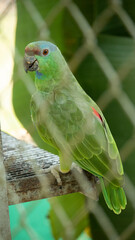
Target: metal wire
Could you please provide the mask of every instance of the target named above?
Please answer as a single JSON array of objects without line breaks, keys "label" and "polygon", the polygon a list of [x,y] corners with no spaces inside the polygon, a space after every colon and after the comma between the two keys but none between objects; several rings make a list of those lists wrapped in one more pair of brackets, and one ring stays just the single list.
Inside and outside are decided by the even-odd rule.
[{"label": "metal wire", "polygon": [[[80,29],[85,42],[77,50],[69,61],[70,68],[74,71],[78,68],[88,54],[91,53],[108,80],[108,89],[102,93],[97,101],[102,110],[105,110],[109,104],[113,99],[117,99],[120,106],[124,111],[133,127],[133,135],[129,138],[120,151],[123,161],[126,161],[129,155],[135,151],[135,146],[134,142],[135,138],[134,132],[135,122],[135,108],[134,104],[123,89],[121,84],[123,80],[130,72],[134,67],[135,60],[134,59],[134,53],[124,61],[123,65],[116,71],[107,57],[97,43],[97,37],[114,15],[117,15],[133,39],[135,39],[135,25],[129,15],[123,7],[121,1],[116,1],[110,0],[107,7],[97,18],[94,22],[93,26],[91,26],[75,2],[70,0],[63,0],[56,2],[56,4],[48,13],[45,20],[34,4],[32,0],[22,1],[24,5],[35,25],[41,38],[51,40],[49,28],[61,11],[66,8]],[[89,200],[88,209],[92,212],[110,240],[116,239],[119,240],[125,240],[135,231],[135,221],[131,222],[124,230],[121,234],[117,232],[114,225],[100,205]],[[55,211],[58,217],[67,231],[67,236],[70,238],[74,231],[71,221],[66,213],[57,200]],[[32,239],[37,239],[36,233],[27,223],[26,225],[27,214],[23,208],[18,207],[19,212],[23,212],[19,221],[18,226],[14,231],[14,237],[21,229],[21,227],[25,228],[31,240]],[[29,93],[32,94],[35,88],[30,77],[25,75],[23,69],[18,68],[18,75],[25,85]],[[134,198],[135,200],[135,188],[130,178],[126,174],[126,184],[127,182],[126,193],[133,207],[135,210]],[[16,47],[16,64],[24,58]],[[4,18],[5,14],[8,14],[11,2],[7,1],[7,9],[5,9],[0,20]],[[61,141],[64,141],[56,126],[53,125],[53,127],[61,139]],[[37,167],[33,166],[35,173]],[[66,149],[70,146],[66,145]],[[73,220],[77,222],[77,219]]]}]

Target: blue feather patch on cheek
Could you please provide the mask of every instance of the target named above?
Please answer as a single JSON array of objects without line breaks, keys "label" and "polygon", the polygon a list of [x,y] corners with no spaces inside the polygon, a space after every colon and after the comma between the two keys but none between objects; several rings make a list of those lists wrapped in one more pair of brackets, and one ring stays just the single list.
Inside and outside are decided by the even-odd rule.
[{"label": "blue feather patch on cheek", "polygon": [[41,72],[37,71],[36,72],[36,76],[38,79],[42,79],[43,75]]}]

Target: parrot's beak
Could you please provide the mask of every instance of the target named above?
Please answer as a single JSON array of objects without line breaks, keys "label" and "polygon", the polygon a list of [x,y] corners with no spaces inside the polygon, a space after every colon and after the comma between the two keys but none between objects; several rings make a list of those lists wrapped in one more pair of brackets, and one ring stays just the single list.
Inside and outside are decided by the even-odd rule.
[{"label": "parrot's beak", "polygon": [[27,55],[25,52],[24,61],[24,68],[27,74],[28,71],[34,71],[38,70],[38,63],[37,59],[33,56]]}]

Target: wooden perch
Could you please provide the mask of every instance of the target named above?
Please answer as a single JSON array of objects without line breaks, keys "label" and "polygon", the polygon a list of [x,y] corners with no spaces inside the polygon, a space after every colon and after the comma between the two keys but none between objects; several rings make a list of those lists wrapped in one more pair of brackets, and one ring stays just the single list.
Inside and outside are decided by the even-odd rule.
[{"label": "wooden perch", "polygon": [[3,161],[2,144],[1,133],[0,131],[0,239],[6,240],[10,240],[11,239],[10,226],[9,218],[8,205],[7,191],[6,176],[5,170],[4,166]]},{"label": "wooden perch", "polygon": [[[50,171],[50,167],[54,165],[59,164],[59,157],[44,150],[34,146],[26,143],[11,136],[3,132],[2,133],[2,144],[3,148],[4,164],[6,172],[7,185],[8,199],[8,204],[10,205],[29,201],[58,196],[71,193],[80,192],[84,192],[85,188],[85,194],[91,196],[89,197],[95,198],[95,190],[93,176],[89,172],[84,174],[75,169],[67,174],[60,174],[62,182],[62,186],[59,186],[55,178]],[[84,178],[88,180],[90,181],[84,181]]]}]

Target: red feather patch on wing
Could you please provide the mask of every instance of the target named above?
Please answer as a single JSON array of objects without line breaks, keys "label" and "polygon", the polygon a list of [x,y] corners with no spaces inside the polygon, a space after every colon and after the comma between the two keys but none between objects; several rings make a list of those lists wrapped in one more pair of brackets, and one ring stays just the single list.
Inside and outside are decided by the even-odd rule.
[{"label": "red feather patch on wing", "polygon": [[92,107],[91,107],[93,111],[94,114],[99,118],[102,123],[103,123],[103,120],[100,114]]}]

